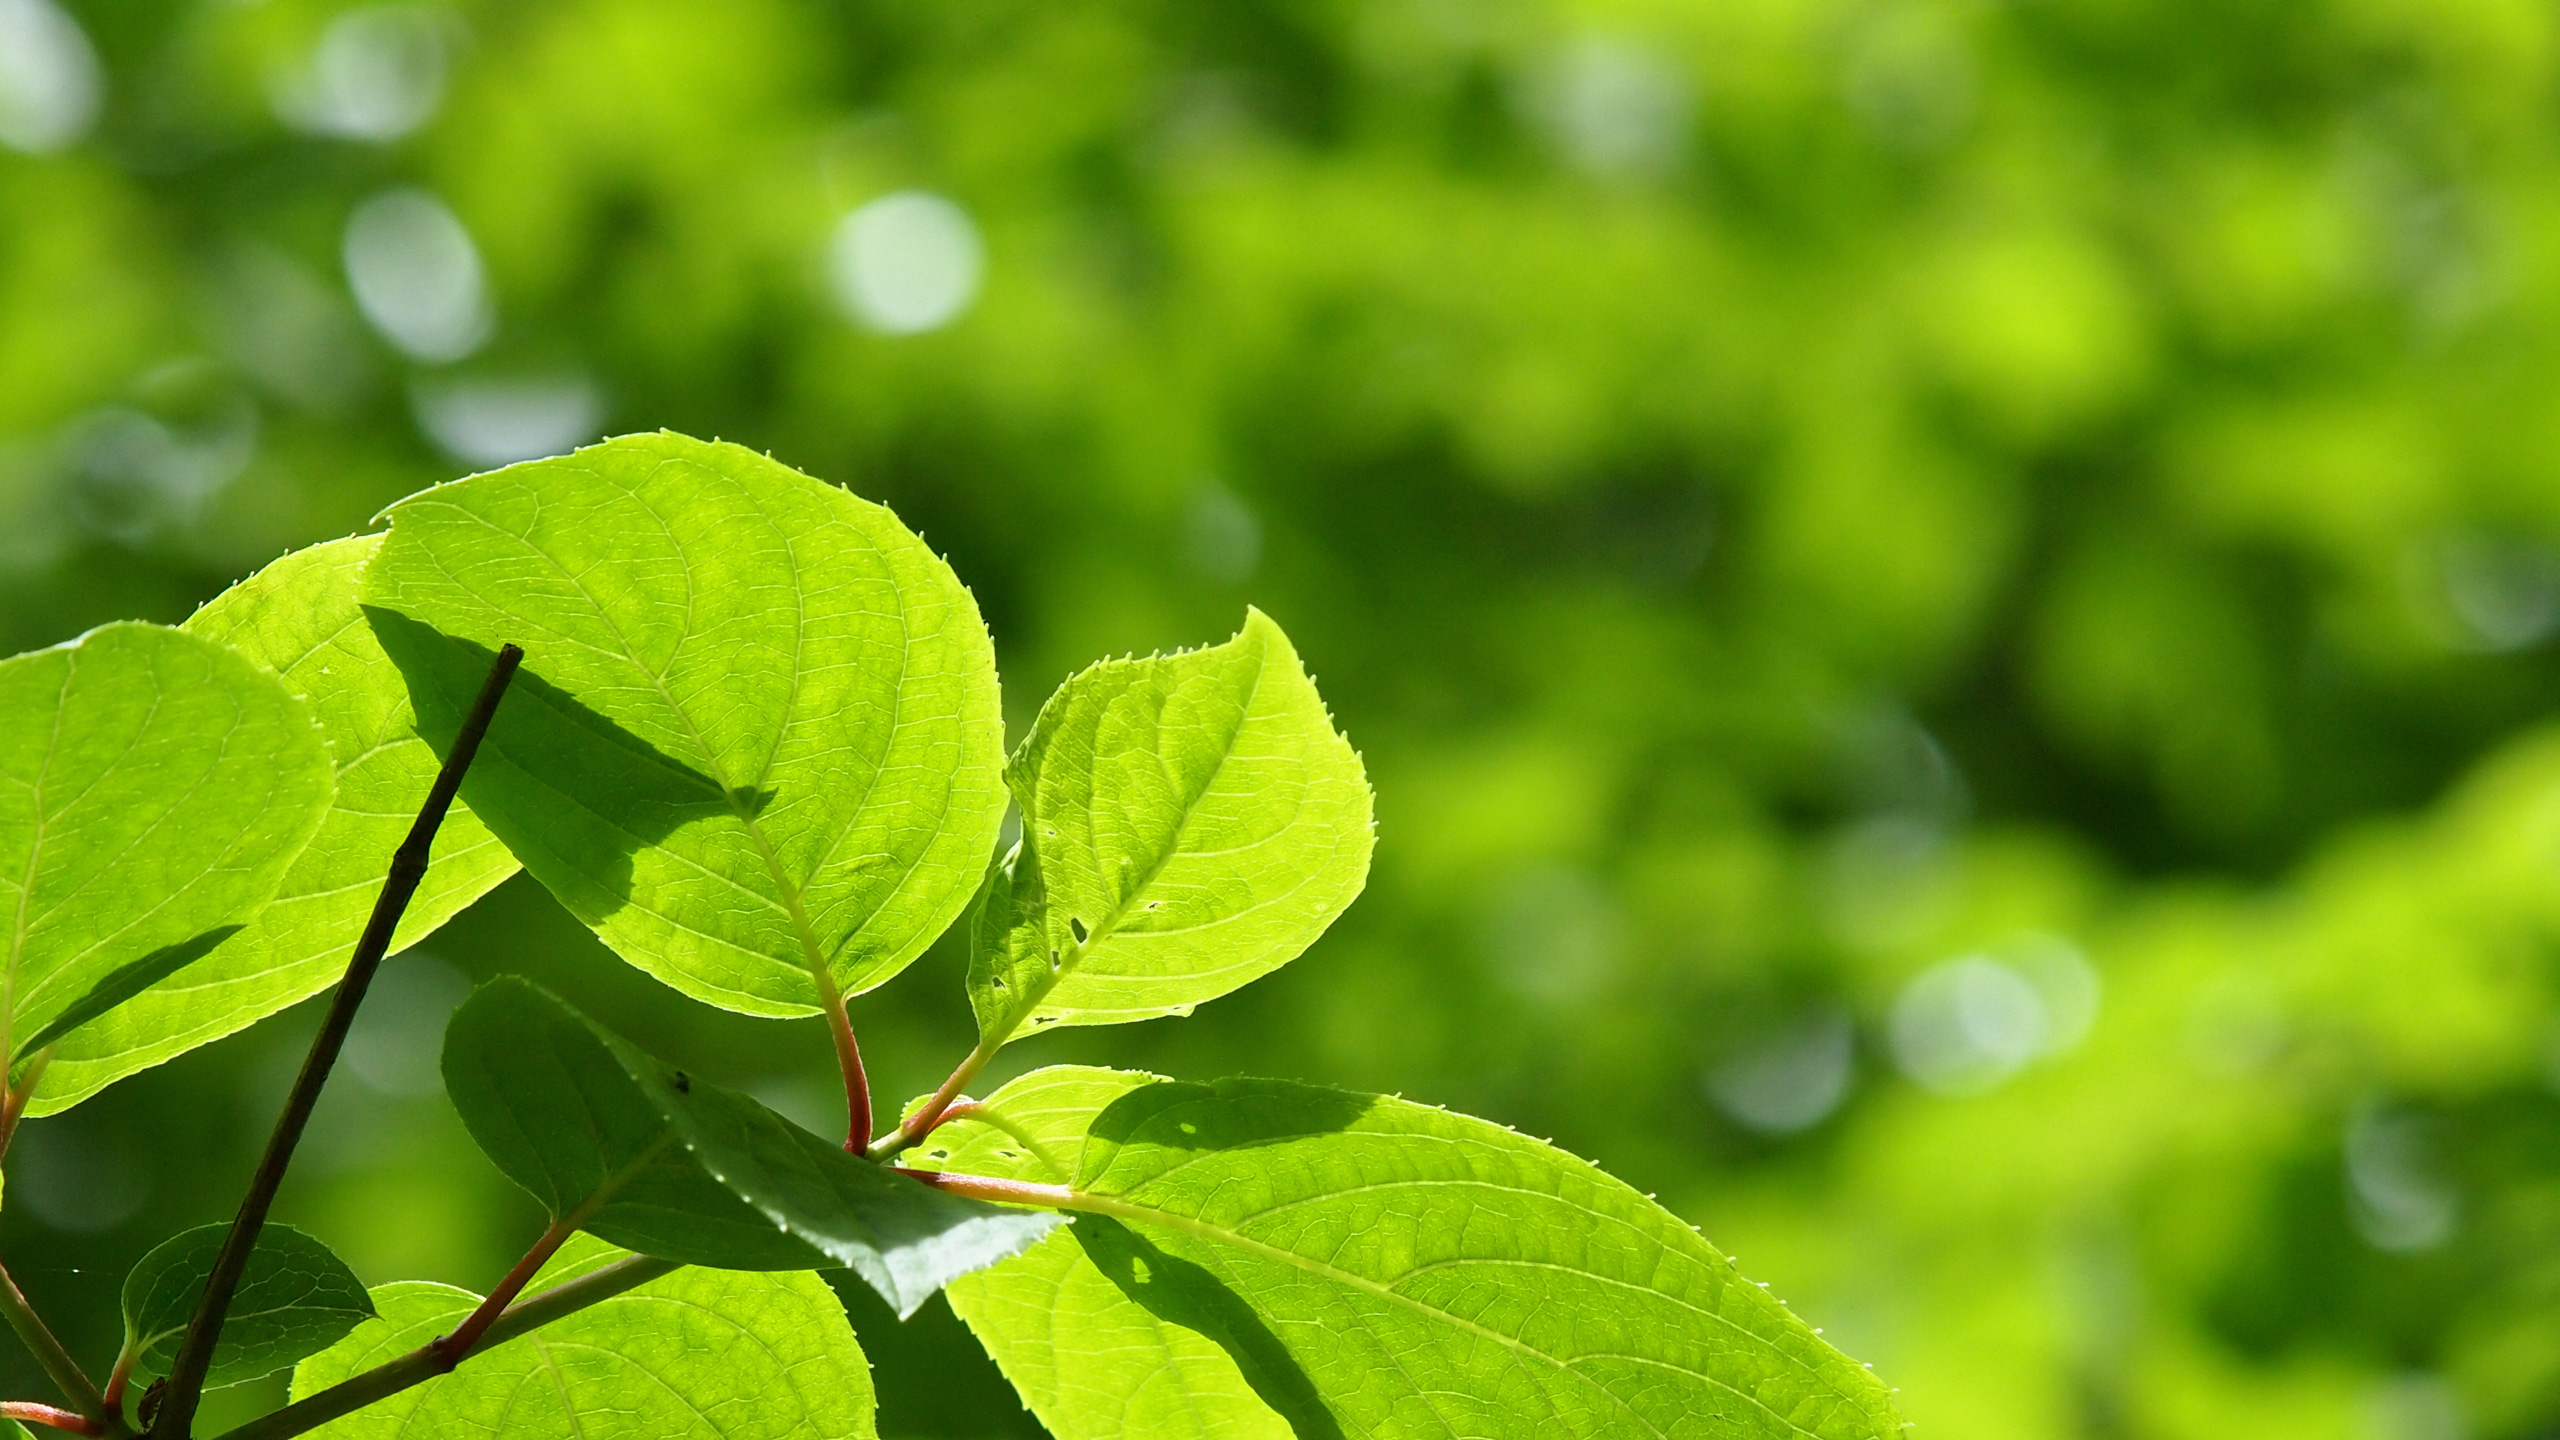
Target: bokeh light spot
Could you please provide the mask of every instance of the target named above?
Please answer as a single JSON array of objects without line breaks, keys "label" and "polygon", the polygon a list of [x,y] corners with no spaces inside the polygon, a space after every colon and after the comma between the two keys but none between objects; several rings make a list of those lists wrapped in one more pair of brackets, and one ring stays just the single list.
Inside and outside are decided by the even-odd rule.
[{"label": "bokeh light spot", "polygon": [[466,228],[440,200],[422,189],[400,188],[377,194],[356,207],[346,227],[342,251],[349,284],[366,319],[394,346],[420,361],[446,362],[466,357],[487,340],[494,323],[480,257]]},{"label": "bokeh light spot", "polygon": [[836,297],[849,316],[872,330],[895,335],[923,333],[946,326],[966,311],[978,293],[984,265],[983,245],[976,225],[957,203],[925,191],[901,191],[875,200],[850,213],[838,227],[830,247],[829,270]]}]

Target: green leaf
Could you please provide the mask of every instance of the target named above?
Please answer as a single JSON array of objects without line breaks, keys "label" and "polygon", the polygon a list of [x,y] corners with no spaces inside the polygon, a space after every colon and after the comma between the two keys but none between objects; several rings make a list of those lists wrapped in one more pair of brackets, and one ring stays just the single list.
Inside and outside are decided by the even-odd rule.
[{"label": "green leaf", "polygon": [[1007,772],[1025,830],[1015,855],[989,877],[974,925],[970,992],[983,1037],[998,1044],[1022,1026],[1109,1024],[1187,1012],[1296,958],[1346,908],[1365,883],[1372,846],[1371,793],[1358,755],[1336,730],[1284,633],[1260,611],[1251,611],[1233,641],[1205,649],[1097,665],[1074,677],[1049,701]]},{"label": "green leaf", "polygon": [[466,1125],[497,1166],[559,1217],[628,1249],[687,1263],[743,1270],[851,1266],[904,1317],[952,1278],[1018,1252],[1059,1223],[1053,1215],[993,1206],[944,1194],[846,1152],[748,1098],[666,1067],[529,982],[504,977],[483,986],[457,1010],[448,1028],[443,1064],[448,1089]]},{"label": "green leaf", "polygon": [[[285,874],[270,904],[248,925],[171,983],[155,983],[113,1012],[71,1034],[50,1064],[32,1107],[37,1114],[63,1109],[118,1079],[238,1030],[335,984],[370,913],[393,852],[410,828],[440,763],[418,734],[405,686],[357,605],[357,582],[380,537],[361,536],[314,546],[281,558],[203,606],[183,628],[224,644],[275,673],[311,706],[336,763],[337,795],[317,834]],[[438,832],[429,869],[394,935],[394,952],[422,939],[515,871],[516,861],[464,804],[455,805]]]},{"label": "green leaf", "polygon": [[806,1015],[822,1003],[815,970],[847,992],[874,987],[910,963],[965,907],[1002,822],[1002,726],[991,643],[972,599],[947,566],[886,510],[739,447],[662,434],[632,436],[434,488],[392,508],[390,534],[367,573],[365,601],[417,623],[383,628],[434,731],[467,704],[488,651],[510,640],[526,647],[525,671],[477,761],[465,794],[524,864],[627,960],[699,1000],[752,1014]]},{"label": "green leaf", "polygon": [[[299,1230],[271,1222],[262,1228],[216,1343],[207,1384],[219,1386],[253,1380],[328,1348],[375,1314],[375,1306],[355,1274],[322,1242]],[[136,1373],[164,1374],[201,1298],[206,1281],[230,1227],[223,1223],[188,1230],[150,1251],[134,1268],[123,1286],[124,1353],[136,1357]]]},{"label": "green leaf", "polygon": [[[1888,1392],[1869,1372],[1828,1345],[1676,1217],[1584,1161],[1486,1122],[1389,1098],[1255,1079],[1194,1086],[1077,1067],[1027,1075],[937,1135],[919,1164],[1074,1187],[1072,1233],[952,1288],[952,1301],[1051,1430],[1066,1440],[1118,1434],[1128,1416],[1172,1414],[1193,1393],[1241,1434],[1285,1434],[1244,1404],[1246,1392],[1306,1435],[1782,1437],[1859,1440],[1900,1435]],[[1229,1434],[1221,1417],[1188,1433]]]},{"label": "green leaf", "polygon": [[[1135,1269],[1090,1254],[1085,1243],[1113,1224],[1107,1220],[1080,1220],[1014,1259],[956,1280],[947,1288],[951,1305],[983,1342],[1027,1405],[1059,1440],[1115,1440],[1123,1435],[1159,1440],[1281,1440],[1327,1433],[1329,1414],[1311,1427],[1294,1427],[1258,1395],[1213,1325],[1170,1317],[1130,1297]],[[980,1109],[975,1123],[949,1122],[909,1164],[1047,1183],[1071,1182],[1093,1119],[1115,1098],[1160,1081],[1146,1074],[1064,1067],[1036,1072],[1003,1087],[998,1106]],[[1271,1366],[1254,1377],[1269,1383]]]},{"label": "green leaf", "polygon": [[[63,1015],[84,1011],[113,1021],[112,1001],[185,960],[215,932],[253,919],[321,823],[334,791],[328,751],[308,710],[273,677],[227,647],[169,628],[122,622],[95,630],[69,644],[0,661],[0,962],[0,1052],[10,1037],[37,1037]],[[33,1109],[46,1114],[89,1092],[74,1084]]]},{"label": "green leaf", "polygon": [[[402,1440],[402,1436],[481,1437],[485,1440],[868,1440],[877,1434],[870,1369],[837,1298],[818,1277],[805,1273],[759,1274],[690,1269],[663,1276],[507,1342],[474,1352],[453,1372],[405,1390],[310,1432],[316,1440]],[[403,1281],[373,1291],[382,1316],[296,1369],[291,1394],[297,1401],[430,1342],[453,1328],[481,1299],[458,1287]],[[533,1282],[538,1291],[620,1259],[619,1251],[584,1237],[571,1240]]]}]

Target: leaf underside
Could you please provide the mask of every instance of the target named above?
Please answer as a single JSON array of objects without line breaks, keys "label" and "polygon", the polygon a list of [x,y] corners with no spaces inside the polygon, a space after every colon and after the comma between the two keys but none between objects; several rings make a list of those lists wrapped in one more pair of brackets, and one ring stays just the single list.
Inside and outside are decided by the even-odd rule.
[{"label": "leaf underside", "polygon": [[1284,633],[1257,610],[1231,642],[1200,650],[1099,664],[1070,679],[1047,704],[1007,774],[1023,816],[1024,838],[1013,859],[991,875],[973,926],[972,1002],[984,1036],[1009,1036],[1022,1027],[1112,1024],[1187,1012],[1296,958],[1328,927],[1364,886],[1372,848],[1372,798],[1359,757],[1334,726]]},{"label": "leaf underside", "polygon": [[745,1270],[849,1265],[903,1317],[952,1278],[1018,1252],[1059,1223],[1052,1215],[1004,1208],[947,1195],[857,1157],[785,1120],[753,1099],[685,1075],[640,1052],[529,982],[506,977],[486,984],[458,1009],[448,1028],[444,1064],[447,1087],[467,1127],[503,1173],[533,1194],[555,1217],[575,1215],[584,1229],[629,1249],[687,1263]]},{"label": "leaf underside", "polygon": [[[0,1036],[31,1037],[102,991],[127,990],[141,965],[182,957],[216,931],[250,922],[322,822],[334,789],[328,750],[308,710],[273,677],[227,647],[166,627],[123,622],[95,630],[68,645],[0,661],[0,996],[9,996]],[[49,1071],[36,1114],[59,1110],[97,1086]],[[140,1001],[129,1000],[72,1034],[62,1048],[76,1055],[80,1037]]]},{"label": "leaf underside", "polygon": [[[362,536],[315,545],[280,559],[206,604],[182,628],[226,645],[276,674],[311,706],[334,760],[337,794],[315,836],[285,873],[272,901],[240,932],[67,1039],[46,1072],[33,1113],[57,1111],[125,1076],[244,1028],[336,983],[371,911],[392,854],[409,829],[439,767],[437,755],[418,737],[407,691],[356,602],[362,568],[380,542],[379,536]],[[517,870],[514,858],[462,803],[454,806],[437,834],[430,865],[393,938],[394,953],[416,943]]]},{"label": "leaf underside", "polygon": [[845,992],[873,987],[907,965],[965,909],[1002,820],[1002,726],[991,642],[972,599],[947,566],[887,511],[740,447],[660,434],[633,436],[440,486],[393,506],[390,531],[366,575],[364,602],[411,624],[377,622],[434,734],[449,733],[498,644],[524,645],[526,667],[477,760],[465,794],[528,869],[627,960],[699,1000],[752,1014],[798,1016],[818,1007],[817,965]]},{"label": "leaf underside", "polygon": [[1065,1066],[1013,1081],[975,1118],[945,1128],[920,1164],[1072,1185],[1094,1211],[1029,1254],[953,1285],[951,1300],[1054,1433],[1071,1440],[1133,1432],[1192,1402],[1219,1419],[1190,1433],[1303,1435],[1771,1437],[1866,1440],[1900,1434],[1887,1391],[1866,1369],[1840,1355],[1676,1217],[1583,1161],[1494,1125],[1397,1100],[1264,1080],[1195,1085]]},{"label": "leaf underside", "polygon": [[[682,1269],[469,1357],[459,1368],[309,1432],[317,1440],[398,1440],[405,1436],[473,1436],[516,1440],[873,1440],[876,1410],[869,1368],[836,1296],[815,1276]],[[480,1300],[466,1289],[404,1281],[372,1292],[382,1316],[296,1368],[291,1393],[299,1400],[425,1344],[452,1329]],[[620,1252],[585,1236],[571,1240],[533,1283],[537,1292],[620,1259]]]},{"label": "leaf underside", "polygon": [[[224,1319],[206,1382],[217,1387],[256,1379],[326,1349],[376,1313],[362,1283],[336,1254],[315,1238],[292,1227],[271,1223],[263,1227]],[[164,1374],[204,1292],[205,1283],[230,1227],[211,1225],[186,1231],[150,1251],[129,1274],[121,1294],[127,1346],[136,1357],[138,1374]]]}]

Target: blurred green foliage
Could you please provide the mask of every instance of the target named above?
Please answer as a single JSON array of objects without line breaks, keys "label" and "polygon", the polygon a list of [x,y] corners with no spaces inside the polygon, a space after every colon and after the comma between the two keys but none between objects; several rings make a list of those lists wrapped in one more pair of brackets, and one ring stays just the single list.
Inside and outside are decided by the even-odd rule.
[{"label": "blurred green foliage", "polygon": [[[2560,1432],[2560,1112],[2552,1072],[2560,883],[2560,208],[2560,20],[2525,0],[2017,0],[1485,0],[1078,0],[937,4],[540,0],[344,10],[300,0],[0,0],[0,652],[53,642],[119,615],[169,620],[283,549],[355,530],[401,493],[505,458],[655,425],[747,442],[895,506],[974,584],[999,640],[1016,734],[1053,683],[1093,657],[1224,637],[1250,599],[1289,627],[1378,784],[1382,838],[1370,893],[1304,961],[1193,1018],[1029,1043],[1005,1057],[1289,1075],[1394,1090],[1521,1124],[1654,1189],[1896,1384],[1925,1436],[2523,1438]],[[390,970],[281,1213],[336,1244],[366,1276],[486,1285],[539,1221],[472,1150],[434,1084],[434,1033],[471,976],[526,970],[658,1050],[828,1121],[826,1040],[812,1027],[709,1017],[626,970],[520,879]],[[225,1214],[311,1018],[298,1013],[30,1126],[11,1162],[5,1244],[27,1288],[92,1355],[111,1347],[115,1277],[160,1236]],[[1035,1434],[940,1304],[904,1327],[853,1295],[894,1435]],[[949,946],[859,1010],[887,1091],[926,1090],[972,1034]]]}]

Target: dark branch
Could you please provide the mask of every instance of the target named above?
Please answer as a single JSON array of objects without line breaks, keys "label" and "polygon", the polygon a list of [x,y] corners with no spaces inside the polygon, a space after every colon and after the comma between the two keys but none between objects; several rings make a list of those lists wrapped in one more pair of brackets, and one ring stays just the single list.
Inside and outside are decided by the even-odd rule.
[{"label": "dark branch", "polygon": [[507,644],[498,651],[479,696],[461,726],[411,830],[396,852],[373,910],[318,1034],[314,1040],[207,1282],[205,1292],[174,1359],[165,1396],[149,1429],[150,1440],[187,1440],[222,1324],[267,1214],[320,1093],[340,1053],[353,1020],[407,906],[427,871],[433,841],[524,653]]},{"label": "dark branch", "polygon": [[[453,1370],[460,1360],[450,1358],[433,1342],[221,1435],[216,1440],[285,1440]],[[537,1327],[617,1295],[679,1268],[675,1262],[633,1255],[545,1291],[508,1309],[481,1337],[471,1353],[478,1354]]]}]

